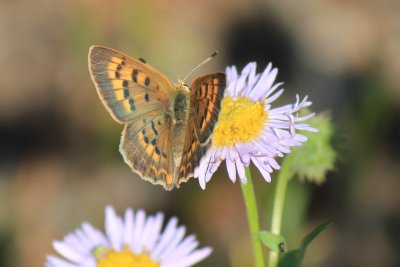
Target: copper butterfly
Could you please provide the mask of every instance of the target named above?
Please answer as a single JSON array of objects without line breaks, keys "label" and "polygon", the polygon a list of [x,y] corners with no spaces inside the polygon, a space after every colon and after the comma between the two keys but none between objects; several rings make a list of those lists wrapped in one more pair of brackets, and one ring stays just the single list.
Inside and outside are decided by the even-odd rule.
[{"label": "copper butterfly", "polygon": [[170,190],[193,177],[194,170],[199,164],[200,160],[207,152],[211,144],[211,138],[219,113],[226,85],[226,77],[224,73],[215,73],[196,78],[190,89],[181,81],[175,84],[160,72],[144,62],[135,59],[115,50],[100,46],[92,46],[89,51],[89,70],[99,96],[104,105],[114,119],[119,123],[124,125],[119,149],[125,161],[131,169],[145,180],[162,185],[166,190]]}]

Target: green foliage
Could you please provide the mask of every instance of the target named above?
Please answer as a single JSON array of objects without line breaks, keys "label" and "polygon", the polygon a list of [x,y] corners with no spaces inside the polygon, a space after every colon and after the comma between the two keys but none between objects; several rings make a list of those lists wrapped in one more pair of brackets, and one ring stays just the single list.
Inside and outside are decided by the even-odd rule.
[{"label": "green foliage", "polygon": [[302,146],[294,149],[291,155],[292,159],[292,168],[293,174],[298,176],[301,181],[305,180],[319,184],[325,182],[326,172],[334,168],[334,162],[336,157],[336,153],[332,147],[331,140],[334,133],[334,128],[331,122],[330,115],[322,113],[315,116],[308,121],[311,126],[320,130],[316,133],[308,132],[301,132],[309,139]]},{"label": "green foliage", "polygon": [[286,244],[284,237],[280,235],[274,234],[268,231],[260,231],[259,236],[263,244],[269,248],[270,250],[284,252]]},{"label": "green foliage", "polygon": [[284,255],[284,256],[280,261],[278,266],[281,267],[300,267],[305,254],[307,248],[314,239],[325,231],[332,226],[332,223],[326,223],[324,224],[319,226],[306,236],[303,239],[299,248],[295,250],[290,251]]}]

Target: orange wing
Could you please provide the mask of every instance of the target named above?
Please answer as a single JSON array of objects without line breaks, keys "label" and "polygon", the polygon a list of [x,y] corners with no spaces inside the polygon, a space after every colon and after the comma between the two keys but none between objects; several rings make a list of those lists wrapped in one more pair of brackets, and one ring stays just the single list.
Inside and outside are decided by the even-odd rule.
[{"label": "orange wing", "polygon": [[178,178],[178,183],[187,181],[194,173],[194,169],[199,165],[201,158],[205,155],[211,144],[210,140],[219,115],[222,98],[223,98],[226,86],[226,77],[224,73],[216,73],[201,77],[195,80],[191,88],[191,108],[189,115],[188,127],[186,136],[181,163],[179,167]]}]

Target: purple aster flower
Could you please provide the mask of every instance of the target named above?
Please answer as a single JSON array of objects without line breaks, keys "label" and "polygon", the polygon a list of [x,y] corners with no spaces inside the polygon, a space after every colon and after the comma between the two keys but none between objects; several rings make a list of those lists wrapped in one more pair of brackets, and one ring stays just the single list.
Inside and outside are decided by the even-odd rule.
[{"label": "purple aster flower", "polygon": [[301,109],[312,104],[306,97],[302,99],[297,95],[295,103],[273,108],[271,104],[285,91],[280,88],[283,83],[274,83],[278,70],[272,67],[271,62],[262,73],[256,73],[256,63],[252,62],[246,65],[239,75],[235,66],[227,67],[227,85],[226,94],[222,102],[218,123],[215,128],[212,140],[212,147],[201,161],[199,166],[195,170],[195,177],[199,179],[200,186],[204,189],[221,162],[225,160],[229,177],[234,183],[238,174],[242,183],[246,183],[245,168],[249,166],[251,162],[257,167],[266,181],[270,183],[272,171],[281,169],[275,158],[291,152],[291,147],[299,146],[308,139],[297,132],[300,130],[314,132],[318,130],[303,122],[312,117],[315,113],[302,117],[297,114]]},{"label": "purple aster flower", "polygon": [[187,229],[183,226],[178,226],[178,220],[174,217],[169,220],[163,231],[162,229],[164,213],[159,213],[148,217],[143,210],[138,210],[135,214],[131,209],[127,209],[123,218],[116,215],[115,210],[111,207],[106,207],[105,230],[105,234],[88,223],[83,223],[82,227],[74,232],[67,235],[63,241],[55,241],[52,246],[63,258],[51,255],[47,256],[46,267],[159,267],[185,267],[192,266],[205,258],[213,251],[208,247],[196,249],[199,244],[194,235],[185,236]]}]

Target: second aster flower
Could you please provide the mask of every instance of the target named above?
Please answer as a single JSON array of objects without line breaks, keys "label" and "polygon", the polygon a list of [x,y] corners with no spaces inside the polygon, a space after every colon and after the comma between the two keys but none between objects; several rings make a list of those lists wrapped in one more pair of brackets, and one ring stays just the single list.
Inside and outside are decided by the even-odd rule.
[{"label": "second aster flower", "polygon": [[211,248],[207,247],[198,249],[198,242],[194,235],[185,236],[187,229],[183,226],[178,226],[178,221],[175,217],[170,219],[164,229],[162,229],[164,215],[160,212],[155,215],[146,216],[144,210],[140,210],[135,213],[130,209],[127,209],[124,217],[118,216],[112,206],[106,207],[105,230],[105,234],[88,223],[84,223],[81,228],[72,233],[68,234],[63,241],[55,241],[53,245],[55,249],[62,257],[51,255],[47,256],[46,267],[190,267],[207,257],[212,252]]},{"label": "second aster flower", "polygon": [[280,167],[275,158],[291,152],[290,147],[299,146],[308,139],[296,131],[300,130],[316,132],[316,129],[303,122],[315,115],[311,114],[300,118],[298,113],[302,108],[310,106],[311,102],[306,97],[301,100],[298,95],[295,103],[275,108],[270,105],[284,92],[280,89],[281,83],[274,84],[278,70],[269,64],[262,73],[256,73],[256,63],[252,62],[246,65],[239,75],[235,66],[226,68],[227,84],[226,94],[222,102],[220,116],[214,131],[212,142],[212,148],[201,161],[199,166],[195,171],[195,177],[199,179],[200,186],[204,189],[210,179],[221,163],[225,160],[229,178],[235,183],[238,174],[242,183],[246,183],[245,169],[252,161],[267,182],[270,182],[273,169],[278,170]]}]

